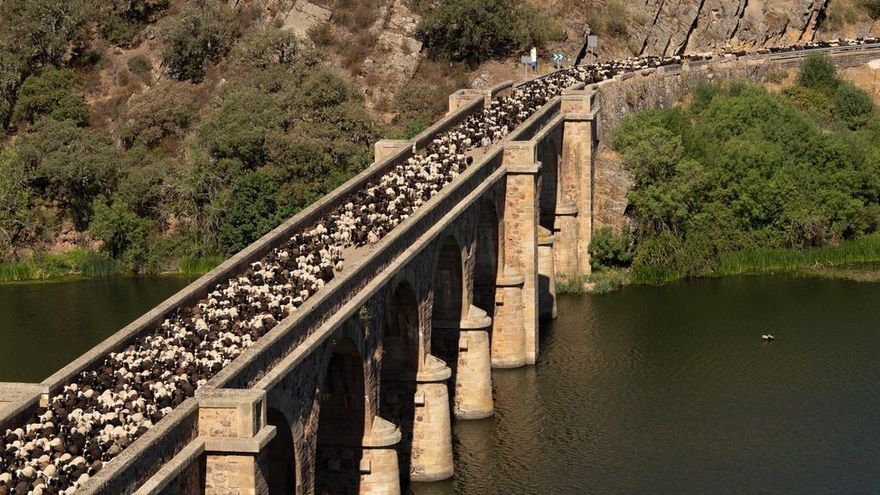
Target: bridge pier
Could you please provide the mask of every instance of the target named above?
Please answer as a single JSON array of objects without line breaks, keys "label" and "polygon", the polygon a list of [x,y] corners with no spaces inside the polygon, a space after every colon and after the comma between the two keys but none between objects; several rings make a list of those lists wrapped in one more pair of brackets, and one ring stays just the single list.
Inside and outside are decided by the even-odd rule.
[{"label": "bridge pier", "polygon": [[458,360],[455,378],[454,412],[457,419],[480,419],[489,417],[494,414],[494,408],[492,391],[490,347],[489,331],[492,325],[492,318],[484,311],[475,306],[471,306],[466,320],[462,321],[460,327]]},{"label": "bridge pier", "polygon": [[555,213],[554,226],[553,260],[555,273],[572,275],[579,272],[580,268],[579,261],[580,256],[578,234],[578,208],[573,202],[563,204],[557,204]]},{"label": "bridge pier", "polygon": [[205,440],[205,495],[233,493],[248,495],[268,495],[268,450],[267,446],[276,433],[275,427],[267,425],[265,391],[251,389],[207,389],[196,392],[199,399],[198,424],[199,436]]},{"label": "bridge pier", "polygon": [[497,279],[496,300],[491,342],[491,365],[495,368],[514,368],[526,365],[525,336],[523,325],[523,293],[524,277],[509,269]]},{"label": "bridge pier", "polygon": [[539,177],[542,164],[536,160],[536,145],[534,141],[507,143],[504,148],[503,162],[507,169],[507,175],[504,217],[504,229],[505,263],[523,275],[522,300],[522,317],[525,340],[525,355],[527,364],[536,364],[538,352],[538,252],[537,246],[539,203]]},{"label": "bridge pier", "polygon": [[[561,211],[563,216],[575,217],[576,229],[571,220],[565,220],[559,225],[560,229],[572,230],[572,234],[564,233],[560,236],[567,251],[575,248],[578,273],[591,274],[589,247],[592,235],[593,175],[593,150],[595,141],[594,126],[596,114],[592,106],[593,91],[585,90],[563,91],[561,99],[561,112],[565,119],[563,123],[562,168],[562,195],[568,206]],[[571,273],[571,258],[561,265],[559,273]],[[577,239],[576,245],[569,239],[572,235]],[[557,215],[561,214],[557,207]]]},{"label": "bridge pier", "polygon": [[556,289],[556,273],[554,265],[554,245],[555,239],[551,232],[543,227],[539,227],[538,246],[539,297],[539,318],[543,321],[549,321],[557,317]]},{"label": "bridge pier", "polygon": [[441,359],[428,354],[417,374],[417,383],[415,397],[415,411],[413,429],[412,451],[410,465],[410,481],[436,481],[451,478],[454,470],[452,445],[451,422],[447,381],[451,375],[451,371]]},{"label": "bridge pier", "polygon": [[401,494],[398,455],[395,446],[401,441],[401,433],[397,427],[379,416],[374,416],[369,434],[365,436],[362,444],[363,450],[360,465],[361,480],[359,486],[359,493],[365,495],[397,495]]}]

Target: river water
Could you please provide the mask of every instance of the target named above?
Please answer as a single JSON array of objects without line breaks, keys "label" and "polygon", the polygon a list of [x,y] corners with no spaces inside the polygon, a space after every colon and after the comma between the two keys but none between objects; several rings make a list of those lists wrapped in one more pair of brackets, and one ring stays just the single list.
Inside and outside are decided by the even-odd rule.
[{"label": "river water", "polygon": [[[417,495],[482,494],[845,492],[871,493],[880,490],[880,284],[788,277],[745,277],[691,281],[660,287],[632,287],[604,296],[560,296],[558,320],[542,329],[540,362],[534,367],[493,372],[497,414],[488,420],[455,422],[456,475],[451,481],[412,486]],[[54,283],[0,285],[0,381],[34,381],[44,378],[187,283],[190,279],[170,277],[97,279]],[[759,335],[770,332],[778,339],[764,344]]]}]

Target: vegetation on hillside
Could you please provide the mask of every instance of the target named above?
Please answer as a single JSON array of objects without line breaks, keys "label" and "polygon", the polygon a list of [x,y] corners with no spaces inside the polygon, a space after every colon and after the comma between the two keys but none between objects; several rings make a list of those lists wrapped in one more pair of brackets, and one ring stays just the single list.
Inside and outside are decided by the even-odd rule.
[{"label": "vegetation on hillside", "polygon": [[[801,256],[779,254],[851,243],[877,231],[880,224],[880,121],[868,94],[837,77],[833,64],[817,55],[804,61],[797,84],[775,95],[761,88],[738,83],[700,86],[687,107],[643,112],[626,118],[613,137],[613,147],[620,152],[634,180],[627,211],[632,231],[621,234],[601,230],[590,248],[598,269],[631,265],[633,281],[657,283],[684,277],[736,272],[739,264],[744,272],[761,263],[755,259],[798,259],[809,264],[817,261],[823,251],[848,261],[841,253],[872,252],[878,245],[875,235],[846,249],[817,251]],[[864,255],[853,261],[866,262]]]},{"label": "vegetation on hillside", "polygon": [[[296,39],[291,32],[258,26],[251,7],[232,7],[222,2],[147,0],[100,2],[89,0],[6,0],[0,4],[0,262],[1,279],[37,278],[70,272],[152,271],[177,268],[204,270],[257,238],[370,163],[370,144],[380,136],[380,127],[367,112],[361,93],[322,62],[315,48]],[[108,46],[139,48],[128,57],[110,57]],[[47,255],[46,251],[101,252],[93,255]],[[101,270],[91,270],[95,260],[108,260],[112,267],[101,261]],[[146,41],[147,27],[157,36]]]},{"label": "vegetation on hillside", "polygon": [[518,0],[502,0],[491,2],[479,0],[451,0],[429,4],[418,27],[418,36],[428,50],[435,56],[474,65],[489,59],[505,57],[534,46],[542,46],[547,42],[562,37],[563,31],[556,21],[544,15],[531,4]]}]

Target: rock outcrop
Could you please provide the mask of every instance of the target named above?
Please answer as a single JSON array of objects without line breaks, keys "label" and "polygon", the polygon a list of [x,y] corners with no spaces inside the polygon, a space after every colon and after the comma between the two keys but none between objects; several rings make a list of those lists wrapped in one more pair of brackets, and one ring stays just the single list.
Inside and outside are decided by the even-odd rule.
[{"label": "rock outcrop", "polygon": [[718,51],[726,48],[750,50],[761,47],[788,45],[812,40],[821,17],[826,9],[828,0],[685,0],[676,2],[667,0],[650,0],[647,5],[637,7],[653,19],[648,23],[634,27],[632,34],[643,40],[641,53],[661,55],[687,54]]}]

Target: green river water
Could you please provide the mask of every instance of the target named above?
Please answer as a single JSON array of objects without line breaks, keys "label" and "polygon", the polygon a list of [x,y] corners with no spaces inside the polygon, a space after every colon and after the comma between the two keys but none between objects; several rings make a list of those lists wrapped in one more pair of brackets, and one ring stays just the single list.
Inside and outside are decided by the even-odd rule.
[{"label": "green river water", "polygon": [[[704,493],[874,493],[880,489],[880,284],[780,276],[758,276],[683,282],[662,287],[629,287],[616,293],[599,296],[560,296],[559,319],[542,329],[539,365],[515,370],[497,370],[493,375],[497,413],[492,419],[454,423],[456,475],[451,481],[412,486],[416,494]],[[0,381],[39,381],[183,286],[190,279],[170,277],[102,279],[0,286]],[[770,332],[778,339],[764,344],[759,335]]]}]

